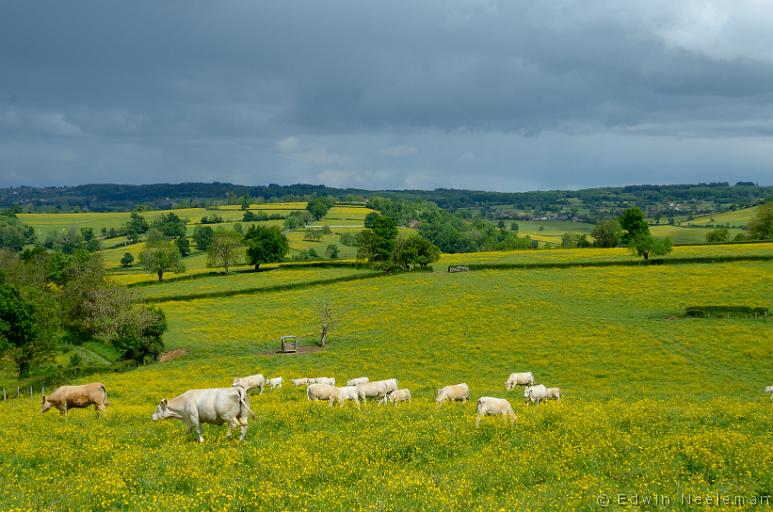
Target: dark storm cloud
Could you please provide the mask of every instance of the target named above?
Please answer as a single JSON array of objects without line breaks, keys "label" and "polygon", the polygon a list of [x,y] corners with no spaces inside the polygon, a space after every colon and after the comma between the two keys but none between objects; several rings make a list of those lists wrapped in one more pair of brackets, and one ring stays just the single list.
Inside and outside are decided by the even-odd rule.
[{"label": "dark storm cloud", "polygon": [[503,190],[574,187],[610,184],[750,179],[769,184],[773,157],[773,54],[773,9],[761,2],[595,2],[471,1],[381,2],[357,1],[207,2],[5,2],[0,5],[0,186],[23,184],[64,184],[89,182],[232,181],[246,184],[307,182],[375,188],[459,186]]}]

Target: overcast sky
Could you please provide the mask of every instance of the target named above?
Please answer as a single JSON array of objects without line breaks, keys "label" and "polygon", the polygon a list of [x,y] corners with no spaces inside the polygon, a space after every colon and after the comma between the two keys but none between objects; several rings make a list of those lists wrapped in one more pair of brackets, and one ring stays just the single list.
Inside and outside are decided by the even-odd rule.
[{"label": "overcast sky", "polygon": [[599,0],[467,1],[447,0],[109,1],[0,1],[0,186],[224,181],[247,185],[307,183],[372,189],[445,187],[508,191],[634,184],[749,180],[768,185],[773,183],[773,0]]}]

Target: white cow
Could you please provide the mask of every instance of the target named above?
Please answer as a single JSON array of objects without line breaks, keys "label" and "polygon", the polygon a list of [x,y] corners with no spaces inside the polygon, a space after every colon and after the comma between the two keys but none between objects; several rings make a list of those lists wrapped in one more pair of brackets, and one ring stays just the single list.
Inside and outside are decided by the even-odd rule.
[{"label": "white cow", "polygon": [[539,385],[526,387],[524,393],[524,397],[528,403],[529,399],[533,403],[539,404],[543,400],[547,398],[547,388],[541,384]]},{"label": "white cow", "polygon": [[535,382],[534,376],[532,372],[523,372],[519,373],[511,373],[506,382],[505,385],[506,390],[511,390],[518,385],[522,385],[533,386]]},{"label": "white cow", "polygon": [[291,379],[292,384],[297,387],[301,386],[305,386],[311,383],[309,378],[294,378],[296,379]]},{"label": "white cow", "polygon": [[234,378],[232,385],[234,387],[242,387],[245,391],[249,391],[250,389],[257,388],[260,390],[259,394],[262,394],[264,388],[266,384],[266,378],[261,374],[256,374],[246,377],[238,378]]},{"label": "white cow", "polygon": [[386,402],[390,402],[396,405],[399,402],[410,402],[412,397],[409,389],[403,388],[389,393],[382,399]]},{"label": "white cow", "polygon": [[479,426],[481,418],[488,415],[501,415],[509,418],[511,425],[516,421],[516,417],[511,405],[507,400],[493,397],[480,397],[477,402],[477,412],[476,427]]},{"label": "white cow", "polygon": [[358,377],[360,378],[356,378],[348,380],[346,384],[348,386],[356,386],[360,384],[368,383],[369,381],[368,377]]},{"label": "white cow", "polygon": [[466,402],[469,398],[469,387],[466,383],[462,383],[444,387],[438,390],[436,400],[437,404],[446,401],[459,401]]},{"label": "white cow", "polygon": [[546,399],[550,399],[559,400],[560,398],[560,388],[556,387],[552,387],[550,388],[546,388]]},{"label": "white cow", "polygon": [[283,383],[283,378],[281,377],[276,377],[268,380],[268,384],[270,389],[272,390],[277,389],[282,387]]},{"label": "white cow", "polygon": [[331,407],[336,402],[343,406],[344,399],[342,393],[339,388],[327,384],[317,383],[311,383],[307,389],[307,397],[309,401],[328,401]]},{"label": "white cow", "polygon": [[360,384],[356,386],[358,398],[366,403],[368,398],[381,399],[388,393],[387,388],[385,383],[381,381],[371,382]]},{"label": "white cow", "polygon": [[358,408],[360,407],[358,391],[356,386],[346,386],[344,387],[340,387],[338,388],[341,395],[342,400],[350,400],[354,401]]},{"label": "white cow", "polygon": [[331,386],[335,386],[335,378],[329,377],[319,377],[317,378],[309,378],[308,380],[308,384],[326,384]]},{"label": "white cow", "polygon": [[771,394],[771,400],[773,400],[773,386],[767,386],[765,390],[766,392],[770,392]]},{"label": "white cow", "polygon": [[228,388],[198,389],[189,390],[170,400],[162,399],[152,417],[154,421],[165,419],[179,419],[187,425],[186,435],[194,428],[198,435],[198,441],[203,442],[201,424],[206,423],[220,425],[226,423],[231,427],[226,436],[230,437],[233,429],[240,427],[240,441],[244,441],[247,429],[248,415],[256,416],[249,408],[249,399],[245,390],[240,386]]}]

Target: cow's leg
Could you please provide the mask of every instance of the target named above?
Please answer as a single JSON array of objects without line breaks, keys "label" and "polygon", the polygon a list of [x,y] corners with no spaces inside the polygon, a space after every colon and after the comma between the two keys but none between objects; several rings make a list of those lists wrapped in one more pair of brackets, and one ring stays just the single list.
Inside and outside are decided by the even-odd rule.
[{"label": "cow's leg", "polygon": [[264,385],[260,385],[259,388],[259,394],[262,394],[264,389]]},{"label": "cow's leg", "polygon": [[230,438],[234,430],[240,426],[240,422],[234,417],[235,418],[231,418],[228,422],[228,430],[226,436],[228,438]]},{"label": "cow's leg", "polygon": [[191,422],[196,431],[198,436],[198,440],[201,444],[204,441],[202,433],[201,422],[199,417],[197,411],[191,417]]},{"label": "cow's leg", "polygon": [[248,422],[246,415],[245,416],[241,416],[238,418],[238,422],[241,426],[240,430],[240,434],[239,441],[242,442],[245,440],[247,430]]}]

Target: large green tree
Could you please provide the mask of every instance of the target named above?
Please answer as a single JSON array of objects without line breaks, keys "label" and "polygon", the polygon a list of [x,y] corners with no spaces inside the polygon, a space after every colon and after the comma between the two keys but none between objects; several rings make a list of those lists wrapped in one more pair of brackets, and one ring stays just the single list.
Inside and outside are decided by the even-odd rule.
[{"label": "large green tree", "polygon": [[229,273],[229,267],[242,262],[244,255],[244,247],[242,244],[242,236],[238,233],[234,231],[217,231],[214,235],[212,242],[208,250],[208,258],[207,265],[211,267],[221,265],[225,268],[225,272]]},{"label": "large green tree", "polygon": [[141,252],[139,256],[140,262],[148,272],[158,276],[159,281],[163,281],[163,275],[168,272],[184,272],[185,268],[182,262],[179,250],[177,246],[174,242],[166,240],[159,240],[147,245],[146,249]]},{"label": "large green tree", "polygon": [[672,242],[670,238],[665,238],[661,239],[652,237],[649,233],[640,233],[628,242],[628,246],[632,253],[642,257],[647,260],[652,256],[662,256],[672,251]]},{"label": "large green tree", "polygon": [[747,227],[751,238],[757,240],[768,240],[773,239],[773,202],[769,202],[759,206],[754,217],[749,223]]},{"label": "large green tree", "polygon": [[403,241],[398,241],[395,246],[394,255],[394,259],[398,266],[406,270],[411,266],[423,268],[427,268],[430,264],[438,261],[440,254],[440,249],[430,241],[418,235],[415,235]]},{"label": "large green tree", "polygon": [[124,226],[124,231],[126,232],[127,240],[131,243],[135,243],[139,240],[139,236],[148,231],[149,225],[143,216],[137,212],[131,212],[129,220]]},{"label": "large green tree", "polygon": [[153,222],[152,227],[159,230],[165,236],[169,238],[186,237],[186,221],[178,216],[173,212],[168,213],[160,216],[157,220]]},{"label": "large green tree", "polygon": [[247,232],[244,237],[243,242],[246,247],[246,253],[249,263],[255,266],[255,270],[259,270],[259,264],[277,262],[282,260],[289,250],[289,244],[288,240],[276,226],[266,227],[254,225]]},{"label": "large green tree", "polygon": [[314,220],[319,220],[325,217],[328,210],[333,206],[335,202],[332,198],[326,197],[314,197],[308,201],[306,208]]},{"label": "large green tree", "polygon": [[600,222],[595,226],[591,234],[594,240],[593,245],[596,247],[603,247],[608,248],[617,246],[622,236],[622,229],[619,221],[615,219]]},{"label": "large green tree", "polygon": [[635,207],[625,210],[619,219],[619,224],[624,232],[621,238],[621,242],[625,245],[630,245],[632,240],[641,236],[650,234],[649,228],[645,220],[644,215],[640,208]]},{"label": "large green tree", "polygon": [[55,343],[52,337],[47,336],[45,330],[41,329],[40,313],[34,301],[25,299],[17,288],[6,281],[5,275],[0,272],[0,354],[9,357],[14,362],[19,378],[28,376],[31,368],[35,364],[50,359],[54,349]]},{"label": "large green tree", "polygon": [[211,227],[207,226],[197,226],[194,228],[193,239],[194,243],[197,249],[203,251],[208,250],[214,236],[214,231]]}]

